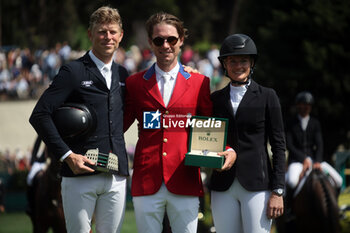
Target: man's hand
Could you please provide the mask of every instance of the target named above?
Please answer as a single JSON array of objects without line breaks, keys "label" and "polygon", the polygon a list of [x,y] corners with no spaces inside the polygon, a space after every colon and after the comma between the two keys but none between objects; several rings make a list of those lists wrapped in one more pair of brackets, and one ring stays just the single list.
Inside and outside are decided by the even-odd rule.
[{"label": "man's hand", "polygon": [[284,210],[283,197],[284,196],[279,196],[276,194],[272,192],[268,201],[267,204],[266,214],[269,219],[274,218],[276,218],[282,215]]},{"label": "man's hand", "polygon": [[183,65],[184,71],[186,71],[188,73],[200,73],[197,69],[190,67],[192,66],[187,66]]},{"label": "man's hand", "polygon": [[66,162],[75,175],[79,174],[95,172],[93,171],[95,170],[86,165],[95,165],[95,163],[90,160],[85,156],[79,154],[71,153],[68,157],[64,159],[64,162]]},{"label": "man's hand", "polygon": [[303,162],[303,168],[301,174],[300,172],[299,180],[301,180],[304,176],[307,170],[312,167],[312,162],[310,158],[306,158]]},{"label": "man's hand", "polygon": [[312,160],[310,158],[306,158],[303,162],[303,170],[305,170],[305,171],[309,169],[312,165]]},{"label": "man's hand", "polygon": [[317,169],[322,170],[321,165],[321,163],[317,162],[316,161],[313,165],[313,169]]},{"label": "man's hand", "polygon": [[236,160],[237,156],[236,152],[232,150],[227,150],[229,151],[219,152],[218,155],[223,156],[225,157],[225,161],[221,169],[217,169],[220,171],[226,171],[230,169],[232,167]]}]

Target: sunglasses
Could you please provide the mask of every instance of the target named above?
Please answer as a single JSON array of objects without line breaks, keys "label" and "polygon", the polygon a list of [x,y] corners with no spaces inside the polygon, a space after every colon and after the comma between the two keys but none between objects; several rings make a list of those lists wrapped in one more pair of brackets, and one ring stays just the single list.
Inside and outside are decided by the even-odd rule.
[{"label": "sunglasses", "polygon": [[169,43],[172,47],[173,46],[177,43],[179,38],[178,38],[174,36],[170,36],[167,38],[157,37],[152,40],[153,43],[157,46],[158,46],[158,47],[163,45],[165,41]]}]

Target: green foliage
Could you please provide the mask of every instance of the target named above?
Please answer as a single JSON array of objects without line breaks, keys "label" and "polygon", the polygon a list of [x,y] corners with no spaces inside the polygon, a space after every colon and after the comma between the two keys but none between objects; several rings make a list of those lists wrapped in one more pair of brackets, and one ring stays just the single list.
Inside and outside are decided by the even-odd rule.
[{"label": "green foliage", "polygon": [[87,30],[84,26],[80,25],[78,26],[77,26],[76,30],[72,37],[71,46],[74,48],[85,50],[87,50],[91,47],[91,43],[89,39],[87,34]]},{"label": "green foliage", "polygon": [[350,12],[350,1],[333,1],[329,0],[311,1],[295,0],[284,2],[275,0],[267,2],[249,1],[245,7],[253,17],[246,15],[247,21],[244,25],[240,24],[248,34],[252,36],[258,46],[259,58],[254,78],[262,84],[273,87],[280,96],[282,105],[287,116],[292,114],[294,97],[299,91],[308,90],[312,92],[316,98],[313,113],[319,117],[323,128],[325,144],[325,158],[328,160],[339,144],[346,141],[346,134],[350,127],[348,106],[347,102],[350,98],[350,75],[346,68],[350,62],[350,56],[348,42],[350,38],[349,32]]},{"label": "green foliage", "polygon": [[86,49],[90,47],[86,34],[90,14],[98,7],[109,4],[113,7],[118,8],[123,19],[124,33],[123,44],[129,45],[136,41],[134,36],[139,28],[135,27],[135,22],[143,22],[152,14],[158,11],[165,11],[176,15],[184,21],[185,25],[189,30],[189,36],[186,43],[194,46],[201,54],[205,54],[211,43],[221,43],[226,36],[232,31],[250,35],[257,44],[259,56],[254,79],[266,86],[274,88],[279,95],[284,113],[288,117],[293,111],[292,105],[295,95],[302,90],[309,90],[315,95],[316,101],[313,112],[320,118],[323,128],[326,144],[325,157],[329,157],[337,145],[346,141],[346,134],[350,127],[350,111],[347,107],[350,96],[350,74],[347,68],[350,63],[349,33],[350,11],[350,1],[338,0],[321,0],[317,1],[295,0],[286,1],[272,0],[268,1],[240,0],[235,1],[213,0],[162,0],[146,1],[130,0],[108,1],[77,0],[47,1],[30,1],[31,4],[23,4],[18,0],[1,1],[2,39],[2,45],[8,45],[29,46],[34,49],[51,47],[57,42],[68,41],[74,49]]},{"label": "green foliage", "polygon": [[205,56],[207,52],[210,48],[212,44],[208,41],[198,41],[200,42],[196,42],[193,46],[193,50],[199,52],[199,53],[201,56]]}]

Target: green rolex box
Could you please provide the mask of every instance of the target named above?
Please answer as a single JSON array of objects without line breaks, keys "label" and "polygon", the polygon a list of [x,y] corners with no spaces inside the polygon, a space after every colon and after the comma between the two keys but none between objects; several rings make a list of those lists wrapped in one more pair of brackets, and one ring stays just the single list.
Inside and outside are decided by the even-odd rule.
[{"label": "green rolex box", "polygon": [[221,168],[224,163],[224,157],[216,154],[225,150],[226,144],[226,139],[228,124],[228,119],[222,118],[195,116],[191,117],[189,144],[189,149],[186,155],[185,160],[185,165],[192,166],[204,167],[213,168]]}]

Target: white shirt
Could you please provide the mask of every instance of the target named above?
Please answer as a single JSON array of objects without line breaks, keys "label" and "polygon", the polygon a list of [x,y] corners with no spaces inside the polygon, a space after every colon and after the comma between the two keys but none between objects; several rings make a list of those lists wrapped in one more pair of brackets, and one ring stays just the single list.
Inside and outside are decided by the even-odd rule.
[{"label": "white shirt", "polygon": [[250,85],[250,80],[249,83],[246,85],[240,86],[236,86],[230,85],[230,96],[231,104],[234,112],[234,116],[236,114],[238,107],[243,97],[246,92],[249,85]]},{"label": "white shirt", "polygon": [[304,131],[306,130],[308,123],[308,122],[310,118],[310,117],[309,115],[305,117],[303,117],[299,115],[298,116],[298,117],[300,121],[301,127],[303,130]]},{"label": "white shirt", "polygon": [[180,68],[179,63],[177,63],[175,67],[171,70],[169,72],[165,72],[159,68],[157,64],[155,65],[156,77],[158,87],[162,96],[163,96],[164,92],[163,88],[164,86],[164,80],[163,76],[164,74],[168,74],[171,76],[170,81],[171,89],[171,93],[170,97],[172,95],[175,85],[178,73]]},{"label": "white shirt", "polygon": [[[92,50],[90,50],[89,53],[90,58],[91,58],[96,65],[99,70],[104,78],[105,78],[108,89],[110,89],[111,83],[112,74],[111,69],[113,61],[113,60],[106,64],[99,59],[93,54]],[[110,71],[106,77],[104,70],[103,72],[103,70],[104,66],[105,67]]]}]

